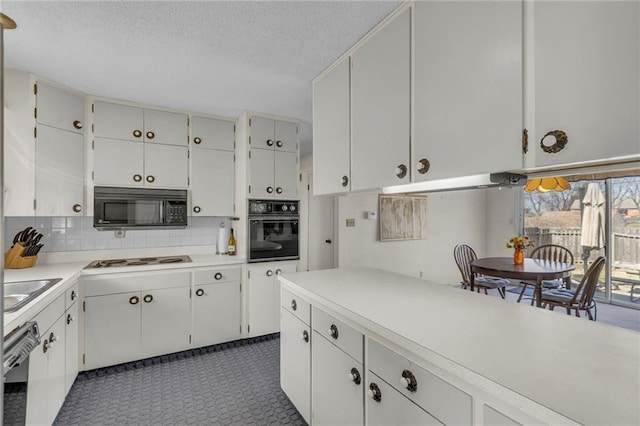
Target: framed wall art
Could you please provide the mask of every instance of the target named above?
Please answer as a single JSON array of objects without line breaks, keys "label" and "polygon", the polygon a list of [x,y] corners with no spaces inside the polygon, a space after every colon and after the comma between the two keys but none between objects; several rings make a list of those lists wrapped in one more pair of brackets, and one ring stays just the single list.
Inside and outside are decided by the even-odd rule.
[{"label": "framed wall art", "polygon": [[380,233],[380,241],[410,240],[426,238],[427,228],[427,195],[379,195]]}]

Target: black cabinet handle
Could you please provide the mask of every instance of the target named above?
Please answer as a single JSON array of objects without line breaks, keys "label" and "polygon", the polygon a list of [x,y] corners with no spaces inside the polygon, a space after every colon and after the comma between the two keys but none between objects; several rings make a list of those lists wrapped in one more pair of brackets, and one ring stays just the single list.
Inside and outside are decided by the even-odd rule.
[{"label": "black cabinet handle", "polygon": [[330,244],[332,243],[332,240],[331,239],[327,239],[326,241],[325,239],[325,243]]},{"label": "black cabinet handle", "polygon": [[269,138],[266,142],[266,145],[270,147],[273,146],[273,141],[270,139]]},{"label": "black cabinet handle", "polygon": [[200,144],[201,142],[201,138],[199,137],[195,137],[193,140],[195,144]]},{"label": "black cabinet handle", "polygon": [[310,342],[309,341],[309,334],[305,329],[302,334],[302,340],[306,343]]},{"label": "black cabinet handle", "polygon": [[133,305],[139,303],[139,297],[137,296],[133,296],[129,299],[129,303]]},{"label": "black cabinet handle", "polygon": [[266,275],[267,277],[271,277],[273,275],[273,271],[272,270],[268,270],[267,272],[266,270]]},{"label": "black cabinet handle", "polygon": [[277,141],[276,142],[276,146],[280,148],[283,146],[283,142],[279,140]]},{"label": "black cabinet handle", "polygon": [[82,211],[82,206],[79,204],[74,204],[72,207],[73,212],[75,212],[77,213]]},{"label": "black cabinet handle", "polygon": [[430,162],[425,158],[419,160],[420,167],[419,165],[418,171],[420,174],[424,174],[428,172],[430,168]]},{"label": "black cabinet handle", "polygon": [[155,181],[155,177],[153,175],[149,175],[146,177],[146,181],[150,183],[153,183]]},{"label": "black cabinet handle", "polygon": [[217,280],[221,280],[223,276],[222,275],[220,272],[217,272],[214,276],[215,279]]},{"label": "black cabinet handle", "polygon": [[402,164],[399,164],[401,165],[398,165],[396,170],[397,170],[396,176],[401,179],[405,177],[407,173],[407,169],[406,165]]},{"label": "black cabinet handle", "polygon": [[200,289],[196,290],[196,295],[198,296],[202,296],[204,295],[204,291],[203,289]]},{"label": "black cabinet handle", "polygon": [[193,210],[195,213],[199,213],[201,212],[201,208],[199,206],[195,206],[194,205]]},{"label": "black cabinet handle", "polygon": [[69,325],[74,320],[72,315],[68,313],[66,321],[67,325]]},{"label": "black cabinet handle", "polygon": [[134,130],[132,133],[134,137],[138,138],[142,136],[142,132],[139,130]]},{"label": "black cabinet handle", "polygon": [[142,180],[142,176],[138,174],[134,174],[136,175],[133,175],[133,180],[136,182],[140,182]]},{"label": "black cabinet handle", "polygon": [[409,370],[405,370],[402,372],[401,385],[412,393],[417,391],[417,382],[415,377],[413,373]]},{"label": "black cabinet handle", "polygon": [[267,193],[271,194],[272,192],[273,194],[273,187],[269,186],[266,189]]},{"label": "black cabinet handle", "polygon": [[382,398],[381,391],[377,384],[372,382],[369,387],[368,393],[369,397],[375,401],[376,402],[380,403]]},{"label": "black cabinet handle", "polygon": [[346,175],[342,177],[342,186],[345,187],[347,186],[349,182],[349,179]]},{"label": "black cabinet handle", "polygon": [[149,303],[153,301],[153,296],[149,294],[147,295],[145,295],[143,299],[145,303]]},{"label": "black cabinet handle", "polygon": [[77,296],[75,290],[72,290],[70,297],[71,301],[74,301],[75,300]]},{"label": "black cabinet handle", "polygon": [[146,133],[146,137],[149,139],[154,139],[155,135],[155,133],[151,131],[149,131]]},{"label": "black cabinet handle", "polygon": [[292,299],[291,303],[290,304],[292,310],[295,311],[297,310],[297,303],[295,299]]},{"label": "black cabinet handle", "polygon": [[283,190],[281,187],[277,187],[276,189],[276,193],[279,194],[280,194],[284,191]]},{"label": "black cabinet handle", "polygon": [[357,368],[352,368],[349,374],[349,380],[355,383],[356,385],[360,385],[361,383],[361,376]]},{"label": "black cabinet handle", "polygon": [[332,338],[337,340],[339,335],[338,329],[336,325],[335,324],[331,324],[330,328],[328,333]]},{"label": "black cabinet handle", "polygon": [[77,129],[82,129],[83,125],[82,124],[79,120],[75,120],[74,122],[73,120],[73,127]]}]

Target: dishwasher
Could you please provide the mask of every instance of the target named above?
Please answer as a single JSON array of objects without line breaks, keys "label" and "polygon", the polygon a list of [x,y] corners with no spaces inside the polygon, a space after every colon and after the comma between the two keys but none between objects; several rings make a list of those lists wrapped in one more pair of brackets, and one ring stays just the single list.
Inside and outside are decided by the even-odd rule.
[{"label": "dishwasher", "polygon": [[3,407],[3,425],[10,425],[8,424],[16,425],[25,424],[26,416],[27,385],[28,379],[28,360],[30,352],[40,344],[40,337],[38,325],[36,321],[30,321],[15,329],[4,338],[3,376],[4,384]]}]

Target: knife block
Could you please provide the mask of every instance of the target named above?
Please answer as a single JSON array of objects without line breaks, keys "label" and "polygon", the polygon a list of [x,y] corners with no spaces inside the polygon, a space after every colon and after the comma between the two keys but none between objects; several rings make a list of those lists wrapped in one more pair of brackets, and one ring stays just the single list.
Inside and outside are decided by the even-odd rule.
[{"label": "knife block", "polygon": [[5,269],[18,269],[31,267],[35,265],[37,260],[37,256],[29,256],[23,257],[22,254],[27,250],[20,242],[16,242],[5,254]]}]

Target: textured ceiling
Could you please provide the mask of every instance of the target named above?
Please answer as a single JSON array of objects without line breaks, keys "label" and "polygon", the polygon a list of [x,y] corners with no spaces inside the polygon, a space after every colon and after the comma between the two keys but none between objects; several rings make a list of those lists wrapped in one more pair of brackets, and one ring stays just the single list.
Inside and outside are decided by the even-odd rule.
[{"label": "textured ceiling", "polygon": [[66,1],[1,1],[2,12],[16,20],[18,28],[4,33],[5,49],[5,66],[29,71],[90,94],[237,118],[244,109],[301,119],[301,153],[311,152],[311,123],[312,119],[311,80],[395,8],[400,2],[369,1],[203,1],[131,1],[127,2],[97,1],[72,2]]}]

